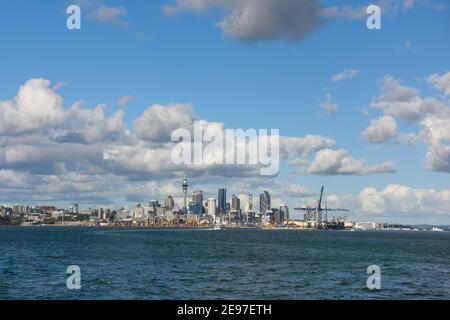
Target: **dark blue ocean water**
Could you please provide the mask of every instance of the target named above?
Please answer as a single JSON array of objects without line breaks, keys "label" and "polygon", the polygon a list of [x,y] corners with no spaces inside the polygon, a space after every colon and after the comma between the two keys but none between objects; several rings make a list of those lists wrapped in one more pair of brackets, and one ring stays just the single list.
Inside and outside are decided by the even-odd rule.
[{"label": "dark blue ocean water", "polygon": [[[0,299],[450,299],[450,233],[412,232],[353,232],[274,230],[227,230],[217,231],[195,230],[111,229],[93,228],[27,228],[1,227],[0,232]],[[69,291],[66,286],[66,268],[70,265],[78,265],[81,269],[81,291]],[[374,264],[381,267],[381,290],[371,291],[366,288],[367,267]]]}]

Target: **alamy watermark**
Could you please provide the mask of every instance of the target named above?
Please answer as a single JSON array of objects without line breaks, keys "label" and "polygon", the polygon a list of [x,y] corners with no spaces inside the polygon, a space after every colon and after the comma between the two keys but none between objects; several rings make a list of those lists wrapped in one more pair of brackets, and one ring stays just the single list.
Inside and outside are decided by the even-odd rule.
[{"label": "alamy watermark", "polygon": [[367,274],[369,274],[370,275],[367,280],[366,284],[368,289],[371,290],[380,290],[381,288],[381,270],[379,266],[375,265],[372,265],[367,268]]},{"label": "alamy watermark", "polygon": [[81,8],[77,5],[69,5],[66,10],[66,13],[69,15],[66,21],[66,25],[67,29],[72,30],[80,30],[81,28]]},{"label": "alamy watermark", "polygon": [[249,129],[245,131],[242,129],[224,129],[206,125],[202,122],[194,122],[193,129],[189,130],[184,128],[180,128],[174,131],[171,136],[172,142],[177,142],[172,150],[171,157],[172,162],[177,165],[209,166],[214,165],[237,165],[256,166],[260,167],[260,174],[266,176],[270,176],[278,174],[279,170],[280,154],[280,142],[279,129],[271,129],[269,134],[267,129]]},{"label": "alamy watermark", "polygon": [[[366,21],[366,25],[369,30],[381,30],[381,10],[380,6],[376,5],[370,5],[366,7],[366,12],[368,16]],[[67,7],[66,12],[69,15],[66,21],[66,25],[67,29],[72,30],[81,30],[81,9],[79,5],[72,4]]]},{"label": "alamy watermark", "polygon": [[[66,283],[67,289],[72,290],[81,290],[81,268],[77,265],[71,265],[67,267],[66,272],[68,277]],[[367,267],[367,273],[369,276],[367,279],[366,284],[367,288],[372,291],[375,290],[381,290],[381,268],[377,265],[371,265]]]},{"label": "alamy watermark", "polygon": [[381,28],[381,10],[380,6],[376,5],[369,5],[366,10],[366,12],[369,16],[366,22],[367,28],[370,30],[380,30]]},{"label": "alamy watermark", "polygon": [[67,289],[72,290],[80,290],[81,288],[81,270],[79,266],[75,265],[71,265],[67,267],[66,272],[68,276],[66,283]]}]

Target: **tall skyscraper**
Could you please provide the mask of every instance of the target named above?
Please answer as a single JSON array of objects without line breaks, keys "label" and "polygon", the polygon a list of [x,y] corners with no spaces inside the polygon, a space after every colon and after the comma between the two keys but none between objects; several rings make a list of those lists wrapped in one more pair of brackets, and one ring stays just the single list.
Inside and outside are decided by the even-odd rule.
[{"label": "tall skyscraper", "polygon": [[232,197],[231,205],[228,219],[230,223],[233,219],[236,222],[240,223],[242,222],[241,220],[242,218],[240,206],[240,200],[237,196],[233,194]]},{"label": "tall skyscraper", "polygon": [[249,212],[253,211],[253,196],[250,194],[249,194],[247,203],[245,207],[245,211],[248,212]]},{"label": "tall skyscraper", "polygon": [[203,191],[199,190],[198,191],[194,191],[193,193],[192,200],[194,202],[198,202],[202,204],[203,206]]},{"label": "tall skyscraper", "polygon": [[289,223],[289,209],[287,205],[283,204],[281,204],[279,210],[280,210],[280,214],[282,221],[282,222]]},{"label": "tall skyscraper", "polygon": [[190,211],[195,213],[196,214],[201,214],[204,212],[203,205],[203,191],[199,190],[193,192],[192,201],[189,205],[190,209]]},{"label": "tall skyscraper", "polygon": [[271,209],[271,200],[269,192],[265,191],[263,192],[265,193],[260,194],[260,211],[261,213],[265,213]]},{"label": "tall skyscraper", "polygon": [[272,212],[272,217],[271,215],[272,220],[275,225],[279,225],[283,224],[283,220],[282,213],[277,209],[273,209]]},{"label": "tall skyscraper", "polygon": [[208,215],[209,215],[214,217],[216,212],[216,199],[214,198],[208,198],[207,206],[208,208]]},{"label": "tall skyscraper", "polygon": [[225,213],[226,211],[226,189],[223,188],[218,190],[218,207],[219,213]]},{"label": "tall skyscraper", "polygon": [[253,208],[253,196],[250,194],[249,194],[247,203],[246,203],[245,207],[244,222],[247,223],[254,223],[256,219],[255,219],[256,217],[255,212]]},{"label": "tall skyscraper", "polygon": [[240,200],[237,196],[233,194],[232,197],[231,210],[236,211],[240,210]]}]

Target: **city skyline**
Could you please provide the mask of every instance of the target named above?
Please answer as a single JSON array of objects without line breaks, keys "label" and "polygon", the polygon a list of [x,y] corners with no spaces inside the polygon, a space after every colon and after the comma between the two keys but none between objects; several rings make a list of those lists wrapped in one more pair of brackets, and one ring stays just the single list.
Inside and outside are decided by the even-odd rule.
[{"label": "city skyline", "polygon": [[[269,192],[263,191],[260,195],[259,211],[254,209],[253,194],[248,194],[244,200],[245,205],[241,208],[241,199],[234,194],[231,195],[231,202],[226,202],[226,208],[222,210],[216,198],[212,197],[203,202],[203,191],[199,190],[192,191],[192,201],[188,201],[183,195],[182,203],[177,204],[170,194],[165,200],[153,199],[148,201],[147,205],[138,203],[131,208],[122,207],[118,208],[106,208],[93,206],[85,209],[75,203],[66,208],[58,208],[52,205],[46,205],[0,204],[0,225],[43,226],[70,226],[135,227],[158,228],[163,227],[174,228],[178,227],[189,228],[212,228],[219,230],[225,228],[254,228],[312,230],[360,230],[427,231],[440,232],[448,230],[448,225],[413,224],[373,221],[363,221],[351,216],[350,210],[341,208],[329,208],[327,201],[323,199],[324,186],[322,186],[319,199],[315,205],[307,204],[300,208],[289,208],[286,204],[280,203],[278,208],[271,206],[271,197]],[[185,176],[181,185],[184,195],[188,194],[188,180]],[[218,198],[227,193],[225,188],[220,188],[218,192]],[[292,213],[296,211],[302,211],[301,218]]]},{"label": "city skyline", "polygon": [[[198,222],[208,216],[213,218],[208,226],[218,225],[224,227],[276,227],[305,229],[330,228],[338,224],[347,229],[355,228],[365,230],[381,229],[390,230],[420,230],[411,228],[416,224],[390,221],[363,221],[356,216],[352,216],[351,210],[340,208],[329,208],[327,199],[323,198],[324,186],[322,186],[318,201],[305,202],[304,207],[292,208],[282,202],[278,201],[278,207],[272,205],[271,197],[269,191],[263,191],[259,196],[259,209],[255,210],[252,194],[241,195],[241,197],[232,194],[228,203],[226,196],[227,188],[218,188],[218,197],[207,197],[207,201],[203,201],[205,193],[201,190],[195,190],[189,193],[187,176],[184,176],[181,186],[183,194],[178,204],[170,194],[163,200],[153,198],[146,203],[137,203],[130,207],[123,206],[115,207],[89,206],[81,207],[78,203],[74,203],[67,207],[57,207],[51,204],[41,205],[37,204],[9,203],[0,203],[0,222],[12,214],[20,214],[23,223],[34,222],[44,223],[49,218],[59,217],[64,223],[64,214],[74,214],[89,217],[89,221],[98,223],[102,221],[109,223],[102,226],[111,226],[110,219],[132,219],[134,226],[148,226],[140,224],[144,221],[149,221],[151,212],[157,215],[157,209],[165,209],[163,216],[167,217],[167,213],[179,213],[178,217],[186,223],[191,215],[195,216],[196,225],[177,225],[188,227],[199,227]],[[74,223],[81,223],[86,220],[80,220],[68,220]],[[219,199],[225,202],[223,210]],[[443,231],[434,227],[432,231]],[[31,214],[32,220],[25,220]],[[240,222],[236,225],[230,225],[231,221],[235,223]],[[92,220],[93,216],[101,220]],[[191,201],[187,198],[191,193]],[[429,223],[422,226],[430,227]],[[119,224],[119,226],[131,226],[127,225]],[[241,199],[244,204],[241,208]],[[163,225],[169,227],[174,225]],[[333,216],[328,216],[329,212]],[[393,225],[397,228],[389,227]]]},{"label": "city skyline", "polygon": [[[221,208],[235,196],[241,200],[240,207],[244,207],[247,194],[252,194],[254,203],[259,203],[261,191],[269,191],[274,208],[284,204],[292,208],[315,202],[321,185],[326,185],[325,199],[331,206],[348,208],[357,219],[392,222],[450,224],[450,135],[450,67],[448,60],[449,9],[444,1],[382,1],[382,30],[367,30],[366,16],[359,1],[350,0],[343,4],[331,1],[277,1],[278,9],[269,13],[263,5],[256,13],[255,22],[239,20],[243,11],[252,2],[202,1],[73,1],[82,7],[82,30],[67,30],[66,3],[53,0],[40,3],[18,0],[1,13],[0,37],[11,46],[0,54],[1,73],[0,84],[0,203],[52,204],[63,207],[77,202],[80,206],[129,207],[155,199],[163,201],[171,194],[176,204],[185,202],[180,181],[189,176],[189,192],[203,190],[203,203],[214,197]],[[259,166],[209,165],[176,166],[170,159],[173,144],[169,138],[175,129],[190,129],[197,122],[214,129],[280,129],[280,170],[276,176],[260,176]],[[219,188],[227,188],[227,195],[219,197]],[[418,21],[427,21],[418,28]],[[263,2],[269,6],[274,0]]]},{"label": "city skyline", "polygon": [[[210,227],[221,228],[226,227],[277,228],[312,229],[360,229],[365,230],[384,229],[386,225],[382,223],[352,220],[350,216],[344,216],[334,215],[331,220],[327,215],[328,211],[327,201],[322,199],[324,187],[322,187],[319,200],[315,207],[306,204],[306,208],[294,208],[292,209],[305,211],[301,219],[292,217],[288,206],[281,203],[277,209],[271,205],[271,197],[269,191],[263,191],[260,195],[259,210],[254,210],[253,197],[251,193],[246,196],[245,205],[241,209],[241,198],[232,193],[229,203],[226,197],[226,188],[218,188],[218,198],[211,197],[203,203],[203,191],[199,190],[192,191],[192,201],[187,201],[188,187],[188,178],[185,176],[181,185],[183,192],[182,203],[177,204],[170,194],[163,202],[157,199],[149,200],[146,206],[139,203],[135,204],[132,209],[124,207],[116,208],[91,207],[87,208],[82,208],[76,203],[67,208],[58,208],[52,205],[26,205],[20,204],[8,205],[0,204],[0,224],[14,225],[19,224],[23,226],[34,225],[54,225],[79,226],[109,226],[162,227]],[[328,209],[332,211],[350,211],[345,209]],[[325,208],[323,215],[321,207]]]}]

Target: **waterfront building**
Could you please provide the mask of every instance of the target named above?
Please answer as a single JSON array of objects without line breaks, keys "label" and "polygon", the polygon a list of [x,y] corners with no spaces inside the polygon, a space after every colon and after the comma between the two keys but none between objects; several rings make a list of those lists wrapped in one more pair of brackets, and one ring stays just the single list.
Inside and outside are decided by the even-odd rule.
[{"label": "waterfront building", "polygon": [[377,226],[375,222],[367,222],[359,221],[355,223],[354,226],[355,229],[366,230],[371,230],[376,229],[376,225]]},{"label": "waterfront building", "polygon": [[226,211],[226,189],[224,188],[218,190],[218,210],[220,214],[225,213]]},{"label": "waterfront building", "polygon": [[270,210],[271,206],[271,199],[270,195],[268,191],[264,191],[264,193],[260,194],[260,212],[264,214],[266,214],[266,212]]},{"label": "waterfront building", "polygon": [[64,212],[60,210],[56,210],[51,213],[51,217],[57,219],[63,218],[64,214]]},{"label": "waterfront building", "polygon": [[142,207],[140,203],[138,203],[133,209],[133,218],[137,220],[140,220],[145,218],[145,208]]},{"label": "waterfront building", "polygon": [[172,210],[173,209],[175,205],[173,197],[170,194],[167,199],[166,199],[164,203],[164,207],[168,210]]},{"label": "waterfront building", "polygon": [[97,210],[98,216],[99,219],[103,219],[104,217],[104,212],[103,208],[101,208]]},{"label": "waterfront building", "polygon": [[249,194],[247,203],[245,207],[245,212],[249,212],[253,211],[253,196],[250,194]]},{"label": "waterfront building", "polygon": [[273,211],[271,210],[266,210],[262,215],[262,226],[266,226],[271,223],[271,218],[273,215]]},{"label": "waterfront building", "polygon": [[116,219],[114,220],[118,221],[122,221],[127,220],[132,218],[131,215],[131,213],[123,207],[117,210]]},{"label": "waterfront building", "polygon": [[194,202],[198,202],[202,204],[203,204],[203,191],[199,190],[193,192],[192,201]]},{"label": "waterfront building", "polygon": [[[352,221],[344,221],[343,224],[344,224],[344,228],[347,229],[351,229],[355,226],[354,225]],[[381,227],[379,228],[381,228],[385,227],[383,226]]]},{"label": "waterfront building", "polygon": [[200,215],[202,212],[202,203],[197,201],[191,201],[193,202],[189,202],[189,212],[196,215]]},{"label": "waterfront building", "polygon": [[282,217],[282,223],[289,223],[289,209],[287,205],[283,204],[281,204],[279,209],[281,217]]},{"label": "waterfront building", "polygon": [[0,217],[6,217],[7,213],[7,208],[3,207],[5,206],[0,206]]},{"label": "waterfront building", "polygon": [[244,213],[243,221],[246,223],[252,223],[252,224],[256,222],[256,216],[255,211],[253,208],[253,196],[250,194],[249,193],[247,202],[245,206]]},{"label": "waterfront building", "polygon": [[207,207],[207,211],[209,216],[215,217],[216,213],[216,199],[214,198],[208,198]]},{"label": "waterfront building", "polygon": [[240,200],[237,196],[233,194],[232,197],[231,209],[232,211],[236,211],[240,210]]},{"label": "waterfront building", "polygon": [[162,207],[157,207],[155,212],[156,214],[156,216],[161,217],[165,217],[167,211],[166,208]]},{"label": "waterfront building", "polygon": [[272,209],[273,214],[272,217],[273,222],[275,225],[279,225],[283,224],[283,220],[282,213],[277,209]]},{"label": "waterfront building", "polygon": [[17,204],[13,206],[13,213],[18,215],[26,213],[25,206]]},{"label": "waterfront building", "polygon": [[229,213],[229,221],[230,223],[233,219],[234,220],[238,222],[241,222],[241,215],[240,200],[237,196],[233,194],[232,197],[231,207]]}]

